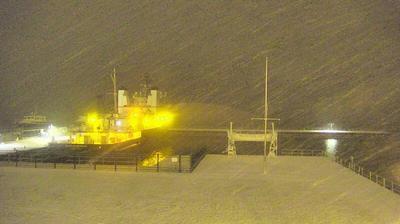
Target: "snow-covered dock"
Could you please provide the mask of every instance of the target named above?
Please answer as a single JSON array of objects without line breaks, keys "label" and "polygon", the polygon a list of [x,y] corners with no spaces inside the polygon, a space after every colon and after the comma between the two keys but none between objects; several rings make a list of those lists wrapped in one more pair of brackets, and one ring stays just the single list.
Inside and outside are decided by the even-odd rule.
[{"label": "snow-covered dock", "polygon": [[267,175],[263,174],[263,156],[239,156],[233,159],[223,155],[207,155],[194,172],[190,174],[168,173],[135,173],[131,172],[83,171],[4,167],[0,167],[0,223],[400,223],[400,197],[386,189],[364,178],[359,176],[324,157],[279,157],[268,160]]}]

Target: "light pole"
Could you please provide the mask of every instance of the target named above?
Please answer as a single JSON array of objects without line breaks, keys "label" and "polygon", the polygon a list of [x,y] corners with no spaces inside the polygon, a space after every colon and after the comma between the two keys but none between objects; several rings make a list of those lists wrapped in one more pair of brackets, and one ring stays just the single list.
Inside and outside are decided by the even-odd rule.
[{"label": "light pole", "polygon": [[265,96],[264,109],[265,109],[263,118],[252,118],[252,120],[263,120],[264,122],[264,156],[263,169],[263,173],[266,174],[266,166],[267,148],[267,139],[268,113],[268,57],[266,57],[265,77]]}]

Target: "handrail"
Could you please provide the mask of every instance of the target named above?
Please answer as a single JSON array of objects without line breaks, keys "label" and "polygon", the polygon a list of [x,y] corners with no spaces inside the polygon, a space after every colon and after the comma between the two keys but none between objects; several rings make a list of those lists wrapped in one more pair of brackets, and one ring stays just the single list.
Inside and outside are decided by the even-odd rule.
[{"label": "handrail", "polygon": [[396,183],[392,180],[386,178],[379,175],[375,172],[366,169],[356,164],[353,159],[343,159],[339,156],[335,156],[335,162],[341,165],[346,168],[350,169],[351,170],[357,174],[370,180],[375,183],[376,183],[389,190],[400,195],[400,185]]},{"label": "handrail", "polygon": [[278,156],[326,156],[326,151],[324,150],[303,150],[295,149],[293,150],[278,150]]}]

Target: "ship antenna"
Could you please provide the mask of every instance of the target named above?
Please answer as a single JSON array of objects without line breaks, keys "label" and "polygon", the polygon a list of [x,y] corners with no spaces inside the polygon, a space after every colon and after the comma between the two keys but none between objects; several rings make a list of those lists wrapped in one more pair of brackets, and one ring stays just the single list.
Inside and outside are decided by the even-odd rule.
[{"label": "ship antenna", "polygon": [[118,113],[117,102],[117,87],[116,70],[114,66],[113,72],[111,76],[111,79],[113,83],[113,87],[114,103],[114,114],[117,114]]}]

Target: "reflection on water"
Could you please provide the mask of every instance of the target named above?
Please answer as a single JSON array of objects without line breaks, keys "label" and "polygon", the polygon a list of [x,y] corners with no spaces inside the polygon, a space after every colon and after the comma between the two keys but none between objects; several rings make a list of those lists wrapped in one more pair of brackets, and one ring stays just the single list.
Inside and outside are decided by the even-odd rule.
[{"label": "reflection on water", "polygon": [[326,151],[329,156],[334,156],[336,154],[338,141],[337,139],[326,139],[325,141]]}]

